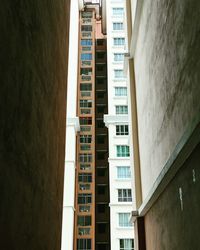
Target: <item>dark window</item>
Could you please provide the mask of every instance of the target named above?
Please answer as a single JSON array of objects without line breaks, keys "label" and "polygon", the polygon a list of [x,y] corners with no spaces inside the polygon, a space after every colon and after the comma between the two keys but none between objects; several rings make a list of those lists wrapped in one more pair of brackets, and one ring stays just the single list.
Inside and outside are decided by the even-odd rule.
[{"label": "dark window", "polygon": [[91,239],[78,239],[77,242],[77,250],[91,250],[92,249],[91,246]]},{"label": "dark window", "polygon": [[106,174],[107,169],[103,168],[98,168],[97,171],[97,175],[100,177],[104,177]]},{"label": "dark window", "polygon": [[104,144],[105,142],[105,136],[97,136],[97,144]]},{"label": "dark window", "polygon": [[104,59],[105,53],[106,52],[97,52],[96,55],[97,55],[97,59]]},{"label": "dark window", "polygon": [[97,186],[97,191],[98,195],[105,195],[106,191],[106,186]]},{"label": "dark window", "polygon": [[105,223],[102,223],[98,224],[98,228],[97,226],[98,230],[98,233],[102,234],[106,232],[106,224]]},{"label": "dark window", "polygon": [[83,91],[91,91],[92,89],[92,84],[90,83],[84,83],[86,84],[82,83],[80,85],[80,90]]},{"label": "dark window", "polygon": [[108,245],[106,244],[98,244],[97,249],[98,250],[108,250]]},{"label": "dark window", "polygon": [[78,218],[77,225],[80,226],[90,226],[91,224],[91,216],[78,216]]},{"label": "dark window", "polygon": [[78,204],[91,204],[92,202],[92,195],[90,194],[79,194],[78,197]]},{"label": "dark window", "polygon": [[105,158],[105,152],[97,152],[97,159],[100,160],[104,160]]},{"label": "dark window", "polygon": [[100,98],[98,99],[103,98],[104,98],[104,94],[106,93],[103,92],[97,92],[97,98]]},{"label": "dark window", "polygon": [[97,41],[97,45],[100,46],[102,46],[104,44],[104,40],[102,39],[98,39]]},{"label": "dark window", "polygon": [[104,121],[103,123],[103,119],[98,119],[97,121],[96,119],[97,125],[97,127],[100,128],[104,128],[105,126]]},{"label": "dark window", "polygon": [[92,123],[92,118],[90,117],[80,117],[80,125],[91,125]]},{"label": "dark window", "polygon": [[79,174],[78,179],[79,182],[92,182],[92,174],[90,173],[81,173],[83,174]]},{"label": "dark window", "polygon": [[97,208],[98,213],[105,213],[106,209],[106,204],[99,204],[98,203]]},{"label": "dark window", "polygon": [[81,27],[81,31],[92,31],[92,26],[90,25],[82,25]]}]

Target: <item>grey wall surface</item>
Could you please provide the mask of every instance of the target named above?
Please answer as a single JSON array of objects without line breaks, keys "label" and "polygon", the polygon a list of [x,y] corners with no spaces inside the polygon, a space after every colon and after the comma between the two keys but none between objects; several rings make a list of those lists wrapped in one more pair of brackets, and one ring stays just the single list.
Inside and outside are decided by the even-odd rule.
[{"label": "grey wall surface", "polygon": [[0,10],[0,87],[0,249],[7,250],[60,250],[62,203],[65,146],[66,104],[68,41],[69,7],[70,1],[66,0],[32,0],[28,1],[22,0],[2,0]]},{"label": "grey wall surface", "polygon": [[200,197],[199,193],[200,187],[200,170],[199,166],[200,158],[200,144],[199,144],[180,170],[163,193],[155,204],[150,210],[145,217],[146,237],[146,250],[177,250],[181,249],[186,250],[195,250],[200,249],[200,242],[199,238],[200,226],[200,215],[199,211]]},{"label": "grey wall surface", "polygon": [[135,55],[136,91],[137,97],[138,117],[139,137],[143,198],[146,198],[149,191],[160,172],[187,128],[196,115],[200,112],[200,24],[199,20],[200,14],[200,1],[196,0],[144,0],[139,29]]}]

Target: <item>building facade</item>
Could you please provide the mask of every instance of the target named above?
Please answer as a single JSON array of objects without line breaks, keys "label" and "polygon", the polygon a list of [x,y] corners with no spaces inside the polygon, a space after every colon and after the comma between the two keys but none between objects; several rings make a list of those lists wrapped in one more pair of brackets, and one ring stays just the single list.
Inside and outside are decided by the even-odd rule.
[{"label": "building facade", "polygon": [[200,65],[199,55],[200,45],[199,29],[200,25],[198,20],[200,5],[198,1],[142,1],[126,0],[126,6],[128,41],[128,51],[123,70],[129,75],[130,81],[132,112],[135,182],[137,211],[134,212],[136,244],[136,249],[160,250],[165,249],[200,249],[200,242],[198,238],[200,227],[199,207],[200,201],[199,195],[200,185],[199,179],[200,145],[200,89],[199,85],[200,77],[199,69]]},{"label": "building facade", "polygon": [[107,47],[108,79],[108,114],[104,116],[104,120],[109,132],[109,167],[110,189],[110,219],[111,241],[111,250],[134,249],[134,234],[133,225],[130,220],[133,207],[133,191],[132,184],[133,172],[131,167],[132,163],[130,157],[131,138],[130,121],[129,117],[130,113],[130,109],[128,97],[129,79],[125,76],[123,71],[124,59],[124,54],[126,51],[126,44],[127,42],[125,26],[126,17],[125,12],[125,1],[115,0],[117,1],[107,1],[106,11],[107,21]]},{"label": "building facade", "polygon": [[[70,146],[66,147],[65,156],[65,166],[64,183],[63,206],[62,232],[61,250],[73,250],[74,232],[74,222],[75,200],[75,177],[77,161],[76,154],[76,137],[79,130],[79,120],[77,116],[77,91],[78,69],[78,53],[79,25],[79,5],[78,1],[71,1],[70,12],[71,13],[70,20],[70,26],[69,33],[70,31],[69,47],[68,70],[68,75],[67,106],[66,133],[66,142],[70,142]],[[73,64],[73,70],[71,69]]]}]

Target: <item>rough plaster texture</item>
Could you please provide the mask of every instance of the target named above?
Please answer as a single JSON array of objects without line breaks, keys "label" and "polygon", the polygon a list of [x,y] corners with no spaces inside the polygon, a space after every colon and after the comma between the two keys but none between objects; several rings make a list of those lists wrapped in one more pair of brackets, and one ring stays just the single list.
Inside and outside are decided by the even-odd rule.
[{"label": "rough plaster texture", "polygon": [[[187,250],[191,250],[200,249],[199,233],[200,231],[200,216],[199,211],[200,197],[199,193],[200,187],[200,171],[199,167],[200,151],[200,144],[199,144],[180,170],[163,193],[158,200],[145,217],[146,237],[146,250],[176,250],[180,249]],[[182,198],[180,196],[180,189],[181,187]]]},{"label": "rough plaster texture", "polygon": [[138,113],[139,140],[140,146],[141,171],[143,192],[143,198],[145,199],[154,182],[179,141],[184,132],[194,118],[200,111],[200,69],[200,24],[199,20],[200,12],[200,2],[197,0],[144,0],[137,41],[135,57],[136,89]]},{"label": "rough plaster texture", "polygon": [[21,0],[2,0],[0,11],[0,28],[1,32],[0,41],[0,131],[0,237],[0,249],[25,250],[50,250],[60,249],[62,204],[63,181],[64,169],[65,131],[66,121],[65,117],[66,105],[66,86],[67,72],[69,5],[71,1],[63,0],[55,0],[49,1],[33,0],[29,1]]}]

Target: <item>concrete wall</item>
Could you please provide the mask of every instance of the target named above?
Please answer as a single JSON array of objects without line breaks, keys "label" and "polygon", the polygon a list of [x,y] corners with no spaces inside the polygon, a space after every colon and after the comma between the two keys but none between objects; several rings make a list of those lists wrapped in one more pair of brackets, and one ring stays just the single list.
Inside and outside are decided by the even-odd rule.
[{"label": "concrete wall", "polygon": [[156,203],[147,214],[145,217],[146,239],[147,250],[175,250],[180,249],[187,250],[200,249],[199,233],[200,229],[200,216],[199,211],[200,197],[199,193],[200,187],[200,174],[199,167],[200,145],[199,144],[180,170],[160,197]]},{"label": "concrete wall", "polygon": [[139,136],[143,198],[146,198],[153,184],[181,138],[184,132],[194,118],[200,111],[200,104],[199,100],[200,92],[200,60],[199,56],[200,46],[200,38],[199,34],[200,24],[199,20],[200,12],[200,2],[196,0],[157,0],[153,1],[149,0],[144,0],[143,4],[134,59],[135,63],[136,92],[137,96],[138,118]]},{"label": "concrete wall", "polygon": [[63,181],[64,169],[66,115],[66,88],[67,72],[69,7],[70,1],[62,0],[42,1],[38,0],[30,1],[2,0],[0,11],[0,27],[1,33],[0,42],[0,121],[0,221],[1,249],[20,249],[29,250],[60,249],[62,206]]}]

